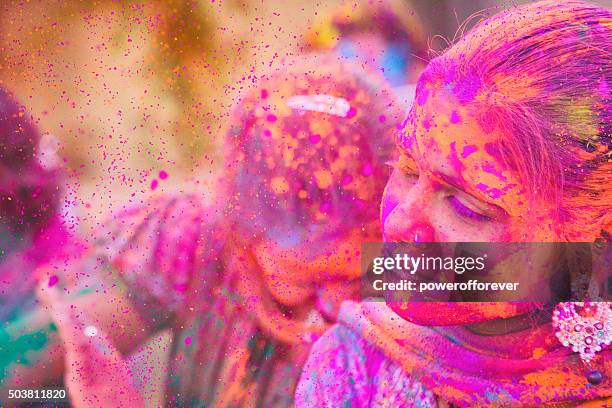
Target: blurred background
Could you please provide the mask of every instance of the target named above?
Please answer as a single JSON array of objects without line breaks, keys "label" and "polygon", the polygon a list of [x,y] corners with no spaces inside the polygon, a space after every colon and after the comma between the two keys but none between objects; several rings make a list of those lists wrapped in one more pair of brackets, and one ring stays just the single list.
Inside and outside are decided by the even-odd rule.
[{"label": "blurred background", "polygon": [[[348,14],[362,3],[381,3],[377,0],[363,2],[332,0],[305,2],[273,0],[94,0],[2,0],[0,7],[0,85],[14,94],[43,134],[42,150],[48,165],[61,166],[68,176],[67,189],[70,199],[70,210],[78,219],[82,232],[92,229],[116,204],[141,199],[154,191],[188,188],[214,189],[212,182],[219,169],[219,146],[228,123],[229,110],[244,84],[263,71],[278,65],[283,57],[301,52],[313,35],[325,35],[325,22],[334,14]],[[476,23],[480,15],[488,15],[519,2],[480,0],[397,0],[395,6],[406,9],[407,24],[413,26],[430,52],[417,57],[424,63],[451,42],[458,32]],[[157,179],[161,170],[169,174],[165,180]]]}]

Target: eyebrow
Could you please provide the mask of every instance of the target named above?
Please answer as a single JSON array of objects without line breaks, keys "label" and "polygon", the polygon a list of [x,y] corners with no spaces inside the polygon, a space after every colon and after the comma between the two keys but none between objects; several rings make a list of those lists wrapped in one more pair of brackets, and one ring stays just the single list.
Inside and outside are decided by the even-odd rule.
[{"label": "eyebrow", "polygon": [[460,184],[458,180],[458,177],[436,170],[432,171],[432,172],[436,178],[442,179],[441,180],[445,183],[459,190],[464,191],[464,189]]}]

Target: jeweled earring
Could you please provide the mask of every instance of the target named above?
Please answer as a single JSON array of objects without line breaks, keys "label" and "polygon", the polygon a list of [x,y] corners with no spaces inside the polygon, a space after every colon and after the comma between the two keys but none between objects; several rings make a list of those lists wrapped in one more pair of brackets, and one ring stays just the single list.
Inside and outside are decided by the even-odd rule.
[{"label": "jeweled earring", "polygon": [[[556,336],[563,345],[578,353],[584,363],[589,364],[597,353],[612,343],[612,303],[608,302],[561,302],[555,308],[553,314],[553,326]],[[600,384],[604,376],[598,371],[591,371],[586,375],[589,382],[594,385]]]}]

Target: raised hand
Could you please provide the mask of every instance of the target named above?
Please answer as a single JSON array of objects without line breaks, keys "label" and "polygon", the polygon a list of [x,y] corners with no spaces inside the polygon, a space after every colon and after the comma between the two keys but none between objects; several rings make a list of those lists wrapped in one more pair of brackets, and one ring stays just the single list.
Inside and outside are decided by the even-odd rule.
[{"label": "raised hand", "polygon": [[50,312],[56,325],[65,350],[65,382],[72,405],[77,408],[120,407],[145,407],[144,398],[134,383],[134,376],[126,361],[112,343],[107,335],[88,316],[85,311],[80,310],[55,287],[40,285],[38,291],[38,295],[43,304]]}]

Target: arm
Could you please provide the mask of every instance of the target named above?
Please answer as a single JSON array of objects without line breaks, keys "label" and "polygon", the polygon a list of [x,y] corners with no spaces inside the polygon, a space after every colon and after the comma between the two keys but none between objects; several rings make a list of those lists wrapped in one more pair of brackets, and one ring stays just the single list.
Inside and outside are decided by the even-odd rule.
[{"label": "arm", "polygon": [[[62,382],[64,350],[58,336],[57,328],[47,308],[39,307],[26,315],[0,328],[0,348],[2,356],[1,361],[0,400],[5,399],[9,388],[39,387]],[[113,289],[86,292],[80,291],[70,296],[70,302],[76,310],[86,310],[91,317],[93,323],[106,332],[120,351],[127,354],[132,351],[152,334],[155,325],[141,318],[131,303],[124,289],[112,288]]]},{"label": "arm", "polygon": [[[108,338],[121,355],[127,355],[158,329],[179,324],[181,312],[185,309],[185,302],[193,284],[202,284],[203,279],[191,279],[197,271],[210,267],[217,257],[222,237],[213,218],[214,212],[210,212],[193,195],[156,199],[125,210],[114,216],[100,229],[91,252],[83,259],[61,274],[62,296],[75,310],[82,311]],[[0,385],[0,400],[5,397],[8,388],[61,383],[64,364],[64,355],[56,327],[48,311],[43,307],[0,329],[0,347],[8,353],[0,360],[3,376]],[[206,280],[209,285],[213,278]]]}]

